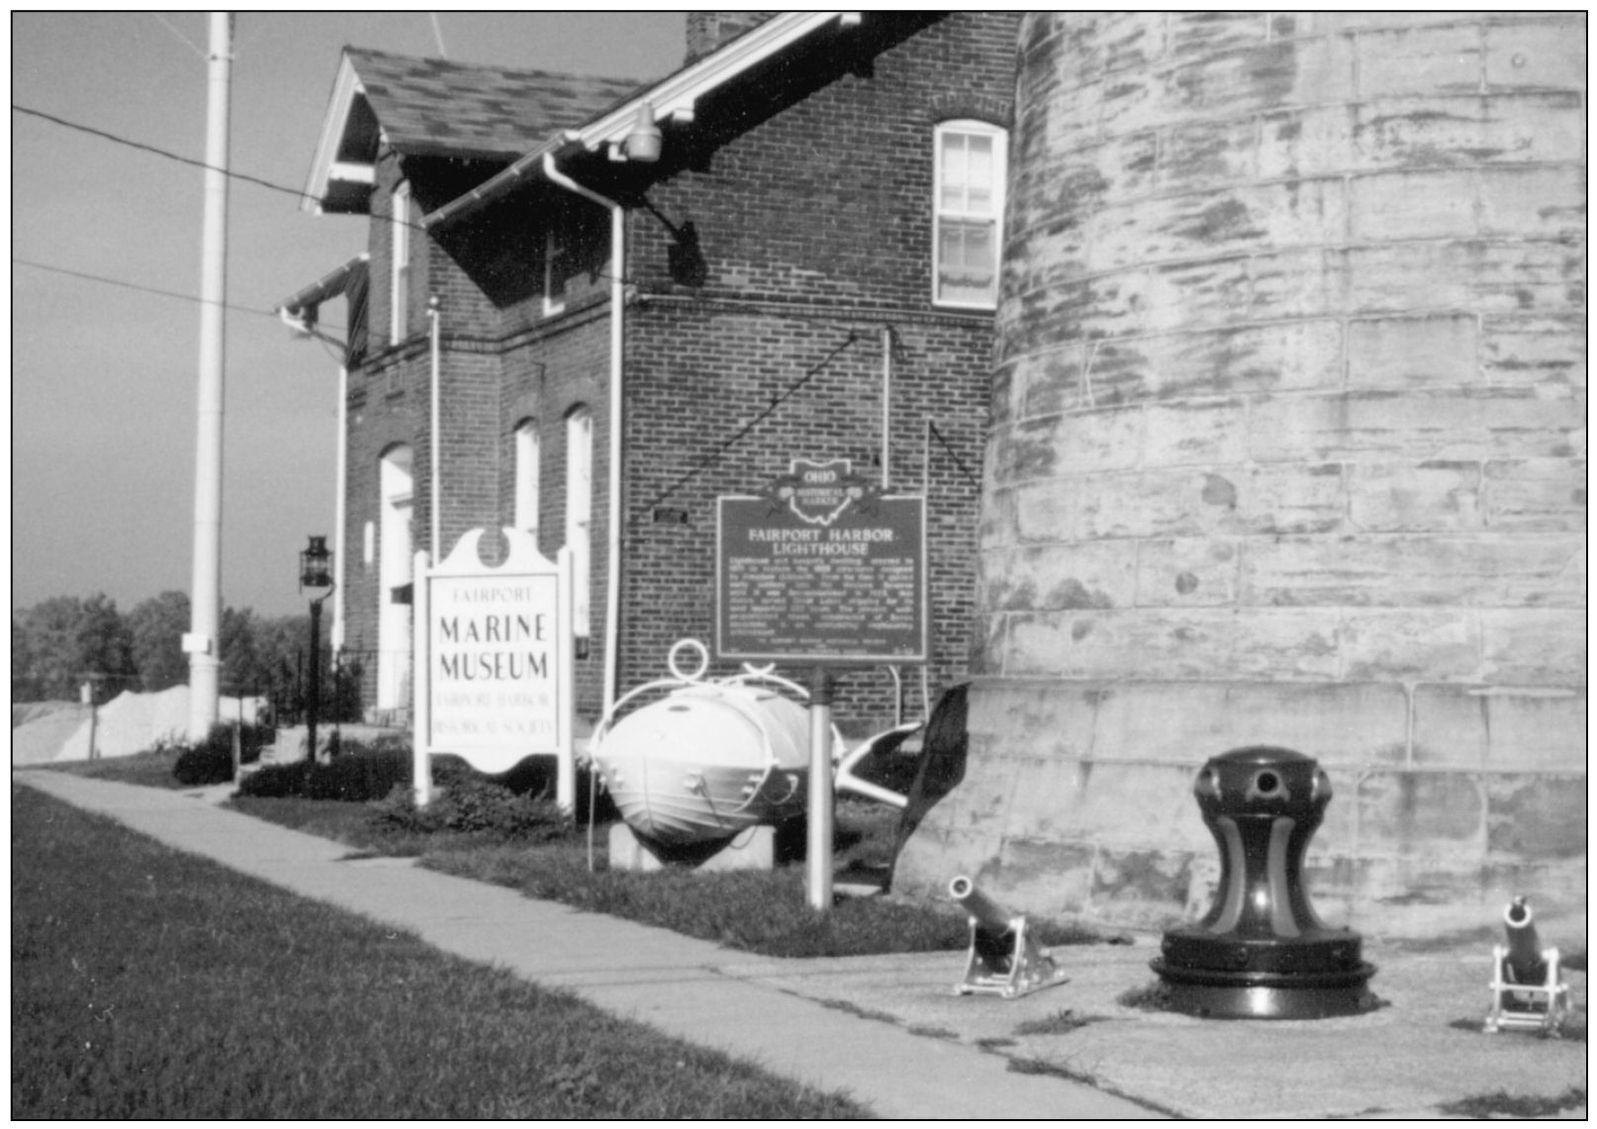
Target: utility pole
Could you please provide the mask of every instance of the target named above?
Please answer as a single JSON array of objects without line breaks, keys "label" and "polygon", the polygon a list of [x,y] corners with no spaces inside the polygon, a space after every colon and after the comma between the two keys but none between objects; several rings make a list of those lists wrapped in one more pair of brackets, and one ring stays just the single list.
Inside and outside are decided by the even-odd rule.
[{"label": "utility pole", "polygon": [[223,403],[225,344],[226,252],[232,13],[212,12],[209,17],[207,133],[202,252],[201,323],[200,328],[191,631],[182,640],[190,661],[188,734],[191,741],[203,741],[218,719],[221,599],[220,583]]}]

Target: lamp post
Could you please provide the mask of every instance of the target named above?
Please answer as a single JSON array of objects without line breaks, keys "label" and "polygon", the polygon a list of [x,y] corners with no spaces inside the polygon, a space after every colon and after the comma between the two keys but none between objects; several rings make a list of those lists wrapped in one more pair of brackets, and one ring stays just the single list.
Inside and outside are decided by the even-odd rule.
[{"label": "lamp post", "polygon": [[308,666],[308,689],[306,707],[308,754],[313,761],[317,758],[317,727],[320,699],[320,619],[322,603],[335,587],[331,569],[331,554],[326,545],[326,537],[310,535],[308,547],[300,553],[300,589],[302,593],[307,589],[325,589],[318,595],[313,595],[309,603],[310,619],[310,648]]}]

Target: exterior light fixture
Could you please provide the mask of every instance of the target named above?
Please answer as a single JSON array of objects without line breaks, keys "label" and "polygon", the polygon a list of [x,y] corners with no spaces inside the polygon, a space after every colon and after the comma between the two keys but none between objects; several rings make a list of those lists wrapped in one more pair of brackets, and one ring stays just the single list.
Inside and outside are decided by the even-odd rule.
[{"label": "exterior light fixture", "polygon": [[326,536],[309,536],[308,547],[300,553],[300,587],[301,591],[307,588],[331,588],[333,584],[331,573],[331,553],[326,544]]},{"label": "exterior light fixture", "polygon": [[647,163],[657,162],[660,157],[663,139],[661,131],[655,121],[652,103],[644,102],[640,107],[634,126],[623,142],[623,153],[631,160]]}]

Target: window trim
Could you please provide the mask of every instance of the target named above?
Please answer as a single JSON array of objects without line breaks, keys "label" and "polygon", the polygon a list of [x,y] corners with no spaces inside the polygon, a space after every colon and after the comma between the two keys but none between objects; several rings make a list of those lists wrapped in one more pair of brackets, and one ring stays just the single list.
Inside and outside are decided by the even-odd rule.
[{"label": "window trim", "polygon": [[412,204],[411,190],[408,182],[402,181],[394,187],[391,199],[390,282],[390,343],[396,345],[405,340],[409,327],[409,308]]},{"label": "window trim", "polygon": [[566,307],[566,297],[563,278],[561,293],[557,300],[553,295],[556,278],[555,265],[557,257],[564,253],[564,242],[560,237],[560,229],[553,224],[545,229],[544,257],[543,316],[550,317],[563,313]]},{"label": "window trim", "polygon": [[[940,308],[993,311],[997,308],[1001,279],[1007,182],[1008,129],[977,119],[951,119],[937,123],[933,132],[932,234],[932,265],[930,283],[932,304]],[[951,219],[979,218],[993,222],[995,265],[993,292],[991,300],[972,301],[940,297],[942,226],[945,217]],[[991,217],[944,210],[941,200],[945,138],[951,134],[982,135],[994,140],[993,205]]]},{"label": "window trim", "polygon": [[565,417],[566,458],[565,477],[565,546],[572,550],[574,572],[573,611],[573,634],[581,639],[591,635],[591,567],[594,488],[594,414],[587,404],[576,404],[568,410]]},{"label": "window trim", "polygon": [[513,524],[537,537],[541,524],[541,492],[542,486],[541,463],[541,436],[537,420],[528,418],[518,422],[513,430],[514,458]]}]

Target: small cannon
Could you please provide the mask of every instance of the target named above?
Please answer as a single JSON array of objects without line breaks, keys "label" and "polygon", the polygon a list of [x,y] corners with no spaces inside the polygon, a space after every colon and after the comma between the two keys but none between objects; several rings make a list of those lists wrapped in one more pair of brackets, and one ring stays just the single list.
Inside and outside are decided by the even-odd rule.
[{"label": "small cannon", "polygon": [[1484,1023],[1484,1031],[1494,1033],[1504,1028],[1537,1030],[1558,1035],[1570,1009],[1569,989],[1560,979],[1560,955],[1556,948],[1540,949],[1532,913],[1526,897],[1514,897],[1503,916],[1508,944],[1493,946],[1492,1006]]},{"label": "small cannon", "polygon": [[965,909],[969,919],[970,942],[966,974],[955,990],[960,995],[976,993],[995,994],[1010,1000],[1066,981],[1050,956],[1039,950],[1029,935],[1026,915],[1012,915],[979,891],[969,877],[957,876],[950,882],[949,895]]}]

